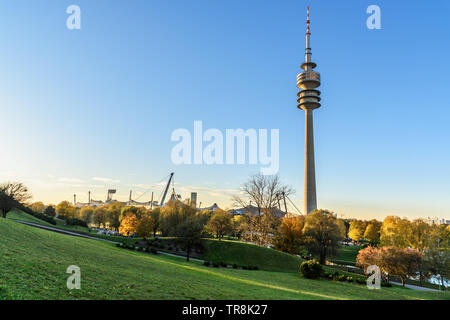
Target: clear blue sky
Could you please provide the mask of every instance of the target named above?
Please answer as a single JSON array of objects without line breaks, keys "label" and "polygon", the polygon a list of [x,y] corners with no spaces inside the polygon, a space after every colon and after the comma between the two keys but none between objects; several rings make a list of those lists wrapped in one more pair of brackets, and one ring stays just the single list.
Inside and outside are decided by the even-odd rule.
[{"label": "clear blue sky", "polygon": [[[80,201],[86,201],[89,188],[95,198],[105,198],[107,187],[118,188],[118,199],[126,199],[130,188],[138,195],[150,188],[158,197],[163,187],[154,184],[175,170],[175,188],[185,198],[190,191],[197,191],[203,204],[218,202],[223,208],[231,205],[230,196],[249,174],[257,172],[260,166],[174,166],[169,153],[176,143],[170,141],[171,132],[178,128],[193,129],[193,120],[202,120],[204,128],[263,128],[280,130],[280,177],[296,189],[295,202],[302,209],[303,184],[304,113],[296,108],[296,76],[304,59],[306,4],[311,5],[312,54],[322,76],[322,107],[314,113],[318,205],[347,217],[380,218],[392,214],[408,217],[433,216],[450,219],[450,105],[449,101],[450,1],[434,1],[426,4],[416,1],[198,1],[96,1],[64,0],[43,1],[5,0],[0,3],[0,106],[2,141],[0,164],[0,181],[19,180],[30,186],[35,200],[56,203],[77,193]],[[71,3],[81,7],[81,30],[68,30],[66,9]],[[368,30],[366,9],[371,3],[381,7],[381,30]],[[148,194],[139,200],[149,200]]]}]

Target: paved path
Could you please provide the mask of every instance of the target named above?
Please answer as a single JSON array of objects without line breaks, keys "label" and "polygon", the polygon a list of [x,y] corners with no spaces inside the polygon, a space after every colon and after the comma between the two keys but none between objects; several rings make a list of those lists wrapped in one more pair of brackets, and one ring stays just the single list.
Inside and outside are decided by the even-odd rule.
[{"label": "paved path", "polygon": [[18,220],[14,219],[10,219],[17,222],[27,225],[51,231],[70,235],[75,236],[92,239],[95,240],[103,241],[111,243],[120,243],[118,242],[109,240],[101,238],[91,236],[65,230],[58,228],[46,226],[28,222]]},{"label": "paved path", "polygon": [[[441,292],[440,290],[424,287],[414,285],[406,284],[405,283],[405,287],[415,290],[422,291],[430,291]],[[401,283],[392,281],[390,281],[390,283],[401,286]]]},{"label": "paved path", "polygon": [[[103,241],[116,244],[121,242],[119,242],[105,239],[86,235],[58,228],[46,226],[28,222],[18,220],[14,219],[10,219],[19,223],[47,230],[64,234],[86,238],[96,240]],[[162,254],[175,257],[186,259],[186,256],[168,253],[166,252],[158,251],[159,254]],[[204,260],[202,260],[194,258],[190,258],[190,260],[200,262],[204,262]]]}]

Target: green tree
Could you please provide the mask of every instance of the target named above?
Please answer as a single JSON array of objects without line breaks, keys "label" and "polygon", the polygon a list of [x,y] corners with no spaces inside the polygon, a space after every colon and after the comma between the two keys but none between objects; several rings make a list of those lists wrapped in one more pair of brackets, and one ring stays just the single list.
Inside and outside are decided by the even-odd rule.
[{"label": "green tree", "polygon": [[102,224],[104,228],[106,225],[106,210],[103,206],[99,206],[94,209],[93,221],[96,226],[99,227],[100,227]]},{"label": "green tree", "polygon": [[159,207],[158,207],[151,210],[150,215],[153,221],[152,222],[152,228],[153,236],[156,237],[156,233],[157,233],[160,227],[160,223],[161,217],[160,219],[161,212]]},{"label": "green tree", "polygon": [[106,207],[106,213],[105,211],[106,217],[106,221],[111,228],[117,231],[120,225],[121,220],[120,219],[122,211],[123,205],[122,203],[118,202],[113,202]]},{"label": "green tree", "polygon": [[94,208],[90,206],[86,206],[86,207],[81,208],[80,213],[80,219],[85,222],[89,225],[92,221],[94,216]]},{"label": "green tree", "polygon": [[326,210],[320,210],[316,209],[305,218],[305,226],[303,232],[306,238],[306,246],[311,253],[319,256],[319,262],[324,265],[327,256],[335,254],[339,246],[339,242],[342,238],[342,233],[336,221],[337,220],[334,214]]},{"label": "green tree", "polygon": [[136,235],[139,237],[144,237],[144,238],[148,237],[152,234],[153,230],[154,222],[153,218],[149,215],[146,215],[141,218],[138,222],[137,226],[136,227]]},{"label": "green tree", "polygon": [[46,207],[43,213],[45,213],[43,214],[52,218],[54,218],[56,215],[56,211],[54,206],[50,205]]},{"label": "green tree", "polygon": [[204,226],[204,224],[199,216],[188,216],[180,223],[179,223],[175,229],[175,235],[177,236],[177,240],[186,252],[186,257],[187,261],[189,261],[192,250],[197,247],[201,247],[202,245],[201,239]]},{"label": "green tree", "polygon": [[57,216],[65,219],[70,218],[74,218],[75,216],[75,209],[71,203],[67,201],[63,201],[59,203],[56,208],[56,213],[59,215]]},{"label": "green tree", "polygon": [[212,216],[208,222],[206,226],[206,230],[211,233],[215,234],[219,241],[223,239],[224,235],[232,233],[233,229],[233,224],[232,215],[228,212],[218,209]]}]

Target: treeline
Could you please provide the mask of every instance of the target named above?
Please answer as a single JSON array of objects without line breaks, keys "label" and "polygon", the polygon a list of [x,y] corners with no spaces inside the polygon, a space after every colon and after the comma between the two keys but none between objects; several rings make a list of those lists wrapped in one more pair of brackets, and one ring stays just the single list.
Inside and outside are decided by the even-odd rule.
[{"label": "treeline", "polygon": [[355,241],[366,239],[371,242],[370,246],[359,251],[356,264],[365,269],[370,265],[377,265],[380,269],[384,278],[388,279],[392,275],[397,276],[404,286],[407,279],[418,277],[421,282],[435,275],[440,280],[440,284],[443,289],[444,279],[450,278],[450,226],[443,224],[431,224],[423,219],[409,220],[394,216],[387,216],[383,222],[375,223],[373,229],[369,231],[375,237],[367,239],[365,235],[370,225],[363,221],[351,221],[349,235]]}]

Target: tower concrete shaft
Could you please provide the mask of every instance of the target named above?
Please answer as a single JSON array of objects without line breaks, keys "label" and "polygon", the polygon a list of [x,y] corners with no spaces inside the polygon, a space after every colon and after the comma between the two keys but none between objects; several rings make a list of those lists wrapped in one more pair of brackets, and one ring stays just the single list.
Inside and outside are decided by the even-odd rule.
[{"label": "tower concrete shaft", "polygon": [[300,90],[297,95],[298,108],[305,111],[305,157],[304,180],[304,213],[308,214],[317,208],[317,197],[316,190],[315,167],[314,144],[313,121],[313,110],[320,107],[320,91],[315,89],[320,86],[320,74],[314,70],[316,64],[311,59],[310,34],[309,6],[307,9],[307,27],[306,38],[305,61],[301,66],[304,71],[297,76],[297,86]]},{"label": "tower concrete shaft", "polygon": [[313,120],[313,109],[305,109],[305,155],[304,178],[304,212],[309,213],[317,209],[317,200],[316,189],[315,170],[314,147]]}]

